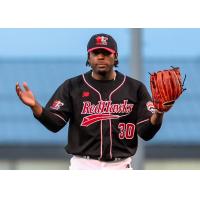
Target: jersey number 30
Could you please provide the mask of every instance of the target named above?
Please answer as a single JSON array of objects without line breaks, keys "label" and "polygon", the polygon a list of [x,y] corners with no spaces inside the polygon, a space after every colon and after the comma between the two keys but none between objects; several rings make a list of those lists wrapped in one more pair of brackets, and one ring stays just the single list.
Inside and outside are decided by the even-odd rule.
[{"label": "jersey number 30", "polygon": [[123,123],[119,123],[118,128],[120,129],[119,138],[121,139],[125,139],[123,138],[128,139],[132,139],[134,137],[135,129],[135,125],[131,123],[126,123],[128,124]]}]

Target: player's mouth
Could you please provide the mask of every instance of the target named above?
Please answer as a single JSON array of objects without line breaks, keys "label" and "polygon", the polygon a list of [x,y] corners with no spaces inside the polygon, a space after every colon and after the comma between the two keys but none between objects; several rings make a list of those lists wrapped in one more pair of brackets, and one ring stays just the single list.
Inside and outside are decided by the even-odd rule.
[{"label": "player's mouth", "polygon": [[100,67],[107,67],[107,64],[103,63],[97,63],[97,66]]},{"label": "player's mouth", "polygon": [[100,68],[105,68],[107,66],[104,64],[103,64],[96,65]]}]

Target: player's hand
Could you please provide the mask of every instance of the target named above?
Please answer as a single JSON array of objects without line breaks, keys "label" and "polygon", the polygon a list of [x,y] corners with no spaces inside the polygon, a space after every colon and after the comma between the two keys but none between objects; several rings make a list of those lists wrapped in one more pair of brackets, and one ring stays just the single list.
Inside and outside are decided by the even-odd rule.
[{"label": "player's hand", "polygon": [[36,105],[36,100],[32,92],[28,87],[27,83],[25,81],[23,84],[24,90],[22,90],[19,84],[20,83],[16,83],[16,92],[18,96],[23,103],[28,106],[33,107]]}]

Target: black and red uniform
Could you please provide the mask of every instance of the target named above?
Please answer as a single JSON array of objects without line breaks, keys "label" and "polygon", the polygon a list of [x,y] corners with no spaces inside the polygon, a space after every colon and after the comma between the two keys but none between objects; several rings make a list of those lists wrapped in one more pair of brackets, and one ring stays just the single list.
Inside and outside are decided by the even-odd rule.
[{"label": "black and red uniform", "polygon": [[153,105],[151,101],[151,98],[144,84],[117,71],[116,72],[116,79],[103,81],[93,79],[91,75],[91,70],[89,72],[67,80],[58,88],[47,104],[38,120],[51,131],[56,132],[65,126],[68,121],[69,123],[68,143],[65,148],[68,154],[84,156],[89,156],[92,158],[98,158],[103,161],[109,161],[115,158],[126,158],[134,155],[137,149],[138,137],[139,136],[145,140],[150,140],[160,128],[162,124],[156,125],[152,125],[150,121],[152,114]]}]

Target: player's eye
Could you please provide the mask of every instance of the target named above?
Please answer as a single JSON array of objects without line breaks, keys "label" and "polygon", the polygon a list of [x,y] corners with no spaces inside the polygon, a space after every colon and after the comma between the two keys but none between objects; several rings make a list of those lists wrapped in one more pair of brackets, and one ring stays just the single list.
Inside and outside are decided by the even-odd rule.
[{"label": "player's eye", "polygon": [[102,49],[98,49],[91,52],[95,55],[95,56],[101,54],[105,55],[103,56],[108,56],[112,53],[110,52]]},{"label": "player's eye", "polygon": [[105,50],[103,54],[106,56],[109,56],[111,53],[112,52],[106,51]]}]

